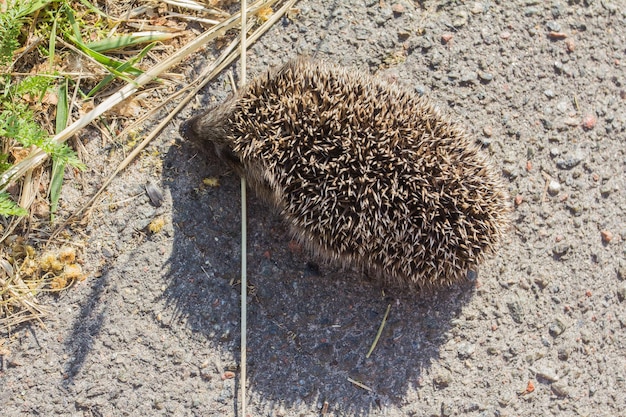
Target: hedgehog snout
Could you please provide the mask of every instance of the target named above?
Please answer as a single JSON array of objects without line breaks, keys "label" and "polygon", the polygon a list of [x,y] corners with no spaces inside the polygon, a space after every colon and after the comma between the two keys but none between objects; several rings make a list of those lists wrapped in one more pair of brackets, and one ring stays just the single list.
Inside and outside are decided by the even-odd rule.
[{"label": "hedgehog snout", "polygon": [[191,120],[188,120],[180,124],[179,129],[179,133],[183,138],[187,140],[191,139],[192,128],[191,125]]}]

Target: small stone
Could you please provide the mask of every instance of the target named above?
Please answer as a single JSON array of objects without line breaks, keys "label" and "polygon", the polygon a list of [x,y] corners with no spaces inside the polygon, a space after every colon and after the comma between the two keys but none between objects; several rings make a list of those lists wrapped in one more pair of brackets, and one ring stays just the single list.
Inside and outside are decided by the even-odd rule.
[{"label": "small stone", "polygon": [[534,283],[541,289],[545,289],[550,283],[550,278],[547,276],[542,274],[536,277],[535,276]]},{"label": "small stone", "polygon": [[560,242],[556,244],[555,244],[552,249],[553,254],[558,257],[561,257],[567,254],[567,253],[571,247],[568,243],[564,242]]},{"label": "small stone", "polygon": [[570,38],[565,41],[566,48],[567,52],[571,53],[572,52],[575,50],[576,46],[575,42],[574,40]]},{"label": "small stone", "polygon": [[581,154],[575,154],[566,159],[561,159],[557,160],[556,164],[558,168],[562,169],[569,170],[577,166],[583,159],[583,158]]},{"label": "small stone", "polygon": [[593,340],[592,333],[587,329],[581,329],[580,333],[580,337],[582,341],[584,344],[588,344]]},{"label": "small stone", "polygon": [[578,204],[576,204],[572,202],[573,203],[568,203],[566,206],[569,211],[570,211],[572,215],[577,216],[583,215],[582,214],[584,209],[582,205]]},{"label": "small stone", "polygon": [[493,80],[493,74],[488,72],[480,71],[478,75],[482,81],[487,83]]},{"label": "small stone", "polygon": [[625,299],[626,301],[626,282],[621,282],[617,290],[617,295],[620,302],[623,302]]},{"label": "small stone", "polygon": [[556,106],[556,109],[561,113],[566,113],[569,109],[570,104],[569,103],[567,100],[563,100],[559,102],[558,102]]},{"label": "small stone", "polygon": [[626,261],[620,261],[617,270],[617,276],[620,281],[622,281],[626,280]]},{"label": "small stone", "polygon": [[473,344],[466,342],[462,342],[457,346],[457,351],[459,358],[464,359],[471,357],[475,350],[475,346]]},{"label": "small stone", "polygon": [[546,89],[544,92],[544,95],[549,98],[554,98],[555,96],[555,95],[554,91],[550,89]]},{"label": "small stone", "polygon": [[610,243],[613,238],[613,235],[611,231],[607,230],[602,230],[601,233],[602,242],[605,244],[606,244]]},{"label": "small stone", "polygon": [[540,368],[535,371],[538,378],[540,378],[550,382],[555,382],[559,380],[560,379],[554,369],[549,367],[543,367],[541,368]]},{"label": "small stone", "polygon": [[559,32],[561,29],[561,27],[559,23],[555,21],[551,21],[549,22],[548,22],[546,26],[547,26],[548,30],[556,32]]},{"label": "small stone", "polygon": [[493,346],[491,346],[487,348],[487,353],[490,355],[499,355],[501,353],[500,350]]},{"label": "small stone", "polygon": [[493,130],[491,126],[485,126],[483,129],[483,134],[487,137],[491,137],[493,134]]},{"label": "small stone", "polygon": [[455,16],[454,21],[453,19],[452,24],[455,28],[459,28],[462,27],[466,25],[468,20],[468,16],[467,12],[460,10]]},{"label": "small stone", "polygon": [[561,186],[559,182],[555,180],[551,180],[548,185],[548,191],[550,195],[556,195],[560,192],[561,188]]},{"label": "small stone", "polygon": [[410,37],[411,33],[408,31],[402,30],[397,32],[398,39],[402,42],[406,41]]},{"label": "small stone", "polygon": [[443,401],[441,407],[441,416],[444,417],[448,417],[453,415],[454,410],[453,403],[450,401]]},{"label": "small stone", "polygon": [[110,258],[114,256],[114,254],[112,250],[107,246],[103,246],[102,249],[102,255],[106,258]]},{"label": "small stone", "polygon": [[565,379],[556,382],[550,386],[552,390],[557,396],[562,397],[569,397],[570,393],[568,385]]},{"label": "small stone", "polygon": [[512,318],[515,322],[519,324],[523,323],[524,317],[524,311],[523,306],[519,299],[515,299],[507,302],[507,306],[510,314]]},{"label": "small stone", "polygon": [[506,40],[508,40],[510,38],[511,34],[509,32],[505,31],[500,34],[501,39]]},{"label": "small stone", "polygon": [[582,124],[583,129],[588,130],[590,130],[594,128],[597,122],[597,118],[594,116],[590,114],[589,114],[584,117]]},{"label": "small stone", "polygon": [[472,71],[464,71],[461,75],[461,80],[460,78],[461,83],[466,84],[474,84],[478,77],[477,73]]},{"label": "small stone", "polygon": [[551,148],[550,151],[550,156],[552,157],[556,157],[560,155],[561,153],[561,151],[557,148]]},{"label": "small stone", "polygon": [[452,375],[450,371],[446,369],[443,369],[435,375],[433,379],[433,381],[436,386],[445,388],[445,387],[449,386],[450,383],[452,379]]},{"label": "small stone", "polygon": [[221,378],[222,380],[231,379],[235,377],[235,373],[231,371],[225,371],[222,376]]},{"label": "small stone", "polygon": [[521,205],[524,200],[523,196],[520,194],[519,194],[515,196],[514,202],[515,206],[517,206]]},{"label": "small stone", "polygon": [[529,17],[537,14],[540,13],[540,9],[536,7],[529,7],[524,10],[524,15]]},{"label": "small stone", "polygon": [[549,332],[552,337],[556,337],[560,335],[565,331],[567,326],[566,325],[562,320],[557,318],[555,321],[550,324],[549,328]]},{"label": "small stone", "polygon": [[561,40],[567,38],[567,34],[562,32],[555,31],[551,31],[548,35],[549,38],[555,40]]},{"label": "small stone", "polygon": [[554,65],[554,69],[559,73],[561,73],[563,69],[563,63],[560,61],[555,61],[553,65]]},{"label": "small stone", "polygon": [[557,353],[558,357],[559,360],[566,361],[569,359],[571,352],[571,348],[566,347],[563,347],[559,348]]},{"label": "small stone", "polygon": [[603,185],[602,185],[600,189],[600,193],[602,197],[606,198],[610,195],[613,190],[613,186],[612,188],[611,184],[608,183]]},{"label": "small stone", "polygon": [[405,9],[403,5],[399,3],[396,3],[392,5],[392,10],[394,14],[399,15],[403,14],[405,11]]},{"label": "small stone", "polygon": [[446,33],[441,36],[441,40],[443,44],[447,44],[448,43],[453,39],[454,35],[449,33]]}]

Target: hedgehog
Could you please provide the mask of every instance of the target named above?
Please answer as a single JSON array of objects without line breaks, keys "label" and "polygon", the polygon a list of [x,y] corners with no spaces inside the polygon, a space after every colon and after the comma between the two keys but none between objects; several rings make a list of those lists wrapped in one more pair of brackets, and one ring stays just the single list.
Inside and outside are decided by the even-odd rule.
[{"label": "hedgehog", "polygon": [[424,97],[372,75],[305,58],[298,58],[257,78],[222,103],[188,120],[181,125],[181,136],[208,146],[238,174],[245,177],[252,191],[281,214],[297,240],[316,257],[343,267],[357,268],[390,284],[419,290],[447,286],[465,279],[500,242],[508,223],[509,199],[500,174],[475,141]]}]

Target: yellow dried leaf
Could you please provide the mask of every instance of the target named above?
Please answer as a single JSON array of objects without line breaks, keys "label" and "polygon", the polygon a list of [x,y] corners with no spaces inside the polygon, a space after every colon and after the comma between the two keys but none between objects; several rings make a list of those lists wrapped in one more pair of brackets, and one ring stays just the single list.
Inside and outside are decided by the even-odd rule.
[{"label": "yellow dried leaf", "polygon": [[156,233],[160,232],[165,225],[165,221],[163,218],[159,217],[159,218],[152,220],[148,227],[151,232],[156,234]]},{"label": "yellow dried leaf", "polygon": [[271,7],[262,7],[257,13],[257,15],[261,23],[267,22],[273,13],[273,11]]},{"label": "yellow dried leaf", "polygon": [[213,177],[207,177],[209,178],[204,178],[202,181],[205,186],[212,187],[219,187],[219,178]]},{"label": "yellow dried leaf", "polygon": [[72,263],[75,261],[76,256],[76,252],[74,248],[70,247],[63,247],[59,250],[58,257],[59,261],[60,261],[67,264]]}]

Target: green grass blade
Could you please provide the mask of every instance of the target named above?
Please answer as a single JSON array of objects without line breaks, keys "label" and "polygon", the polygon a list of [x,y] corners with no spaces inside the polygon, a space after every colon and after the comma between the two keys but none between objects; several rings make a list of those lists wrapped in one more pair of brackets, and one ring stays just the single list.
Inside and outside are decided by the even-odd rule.
[{"label": "green grass blade", "polygon": [[48,57],[50,72],[53,72],[54,68],[54,59],[56,48],[56,37],[57,23],[57,19],[55,16],[51,30],[49,45],[48,50]]},{"label": "green grass blade", "polygon": [[97,52],[103,52],[122,49],[126,47],[153,42],[165,41],[174,38],[176,34],[161,32],[140,32],[140,33],[116,36],[114,37],[88,43],[84,46]]},{"label": "green grass blade", "polygon": [[[154,43],[145,47],[137,56],[130,59],[126,62],[121,65],[117,70],[121,72],[126,71],[126,69],[131,67],[135,63],[141,60],[149,51],[156,44]],[[87,97],[91,97],[95,95],[99,91],[115,79],[115,75],[111,74],[103,78],[87,95]]]},{"label": "green grass blade", "polygon": [[[26,5],[23,4],[19,7],[23,7],[23,9],[19,9],[17,16],[19,18],[25,17],[36,12],[37,11],[47,6],[52,3],[58,2],[60,0],[35,0],[30,2],[30,3]],[[18,3],[23,3],[25,0],[15,0],[14,7],[18,5]]]},{"label": "green grass blade", "polygon": [[76,21],[73,11],[70,6],[66,3],[65,3],[63,8],[67,17],[74,34],[74,38],[77,39],[76,43],[84,44],[78,23]]},{"label": "green grass blade", "polygon": [[[125,63],[116,60],[92,50],[73,36],[66,34],[67,37],[83,52],[101,64],[107,67],[108,70],[115,75],[125,80],[130,81],[125,75],[120,72],[119,67],[123,66]],[[137,76],[144,72],[132,66],[128,66],[124,71],[130,74]]]},{"label": "green grass blade", "polygon": [[68,85],[67,80],[63,80],[59,85],[58,94],[58,100],[56,116],[55,134],[57,134],[66,128],[69,117]]},{"label": "green grass blade", "polygon": [[[60,158],[53,158],[50,186],[49,187],[50,209],[50,219],[53,223],[57,209],[63,182],[66,161]],[[58,89],[58,98],[56,122],[55,130],[57,134],[66,128],[69,115],[68,87],[67,80],[63,80]]]}]

